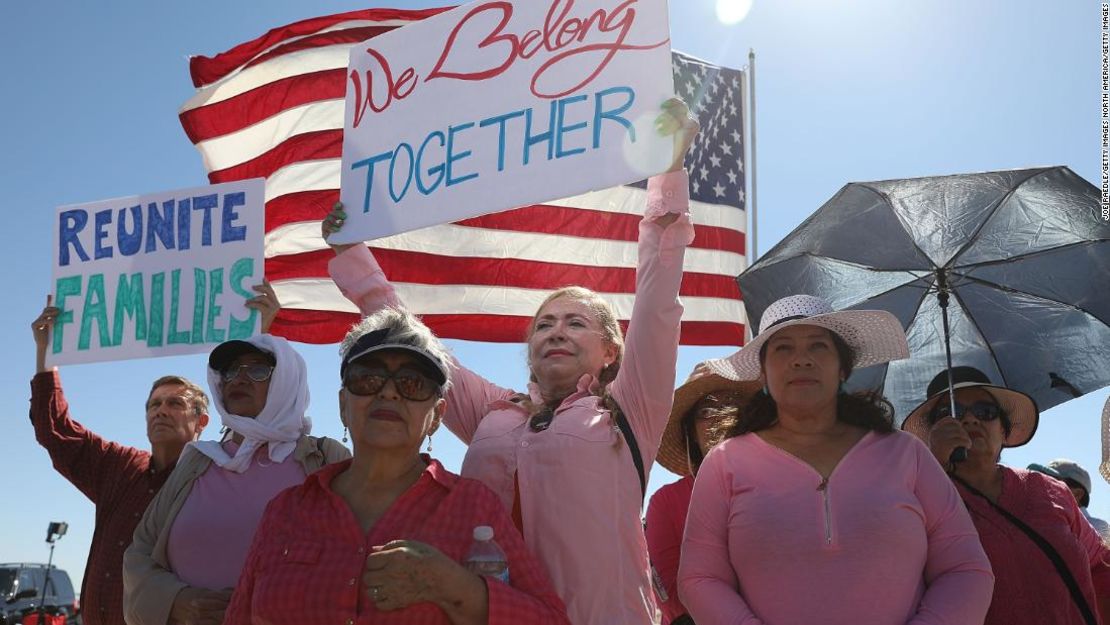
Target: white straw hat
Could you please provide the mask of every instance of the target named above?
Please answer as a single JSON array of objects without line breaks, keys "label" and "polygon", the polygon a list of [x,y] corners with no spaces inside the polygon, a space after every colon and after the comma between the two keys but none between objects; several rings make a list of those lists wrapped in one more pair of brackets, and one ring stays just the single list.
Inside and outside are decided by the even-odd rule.
[{"label": "white straw hat", "polygon": [[875,310],[854,310],[834,311],[829,303],[823,299],[808,295],[794,295],[777,300],[766,309],[761,320],[760,333],[740,350],[726,358],[707,361],[707,366],[714,372],[731,380],[754,380],[759,378],[761,371],[759,353],[762,346],[772,335],[782,329],[795,325],[810,325],[822,327],[836,334],[851,347],[855,355],[853,368],[860,368],[909,357],[909,353],[904,330],[896,317],[887,311]]}]

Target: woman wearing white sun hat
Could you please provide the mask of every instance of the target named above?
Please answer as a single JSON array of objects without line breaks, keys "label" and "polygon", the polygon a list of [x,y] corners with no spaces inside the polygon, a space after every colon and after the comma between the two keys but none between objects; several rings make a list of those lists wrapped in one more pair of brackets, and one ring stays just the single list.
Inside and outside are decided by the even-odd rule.
[{"label": "woman wearing white sun hat", "polygon": [[894,316],[882,311],[834,311],[825,300],[798,294],[773,303],[764,314],[760,334],[735,355],[708,363],[709,369],[729,379],[762,381],[764,388],[725,429],[725,439],[703,460],[693,492],[679,571],[680,596],[698,625],[718,623],[777,624],[816,622],[827,624],[981,623],[990,602],[993,576],[973,526],[953,486],[920,440],[892,429],[892,408],[880,395],[845,393],[840,386],[853,369],[908,357],[904,331]]}]

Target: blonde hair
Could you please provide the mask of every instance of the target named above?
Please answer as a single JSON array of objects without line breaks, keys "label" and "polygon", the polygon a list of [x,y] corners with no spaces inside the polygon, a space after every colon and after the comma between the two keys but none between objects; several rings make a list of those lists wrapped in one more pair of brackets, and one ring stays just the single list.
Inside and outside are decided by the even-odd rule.
[{"label": "blonde hair", "polygon": [[546,297],[539,307],[529,324],[526,342],[530,341],[535,331],[536,323],[540,314],[548,304],[557,299],[566,298],[583,302],[594,314],[595,318],[601,327],[604,340],[617,348],[617,353],[613,363],[603,369],[598,378],[599,383],[603,388],[616,377],[623,359],[624,349],[624,338],[616,314],[610,303],[594,291],[580,286],[569,286],[558,289]]}]

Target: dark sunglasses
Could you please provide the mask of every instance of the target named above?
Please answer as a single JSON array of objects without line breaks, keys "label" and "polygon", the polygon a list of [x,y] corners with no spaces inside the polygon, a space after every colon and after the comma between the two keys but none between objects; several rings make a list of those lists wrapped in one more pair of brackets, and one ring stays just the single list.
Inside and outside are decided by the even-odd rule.
[{"label": "dark sunglasses", "polygon": [[[988,402],[977,402],[969,406],[957,403],[955,407],[955,418],[959,419],[969,412],[978,420],[985,422],[997,420],[1003,415],[1002,410],[1000,406],[994,403]],[[951,407],[947,401],[941,401],[932,409],[929,421],[931,425],[939,420],[951,416]]]},{"label": "dark sunglasses", "polygon": [[262,364],[243,364],[236,366],[230,367],[220,373],[222,381],[226,383],[231,381],[238,377],[241,372],[244,372],[249,379],[255,382],[264,382],[270,378],[274,370],[273,366]]},{"label": "dark sunglasses", "polygon": [[392,380],[397,391],[403,398],[412,401],[425,401],[437,394],[439,388],[429,377],[415,370],[404,368],[391,372],[383,368],[370,368],[357,365],[353,365],[347,369],[343,379],[343,387],[349,392],[356,395],[365,396],[373,395],[381,391],[387,381]]},{"label": "dark sunglasses", "polygon": [[544,408],[532,416],[529,420],[529,428],[534,432],[540,432],[549,428],[554,418],[554,412],[552,408],[545,406]]}]

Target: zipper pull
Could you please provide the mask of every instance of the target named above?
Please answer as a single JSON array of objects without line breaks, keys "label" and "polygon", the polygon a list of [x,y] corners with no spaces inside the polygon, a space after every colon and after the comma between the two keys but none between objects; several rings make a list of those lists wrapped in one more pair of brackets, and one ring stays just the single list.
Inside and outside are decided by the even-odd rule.
[{"label": "zipper pull", "polygon": [[828,482],[828,477],[823,477],[821,481],[816,490],[820,492],[827,490]]}]

